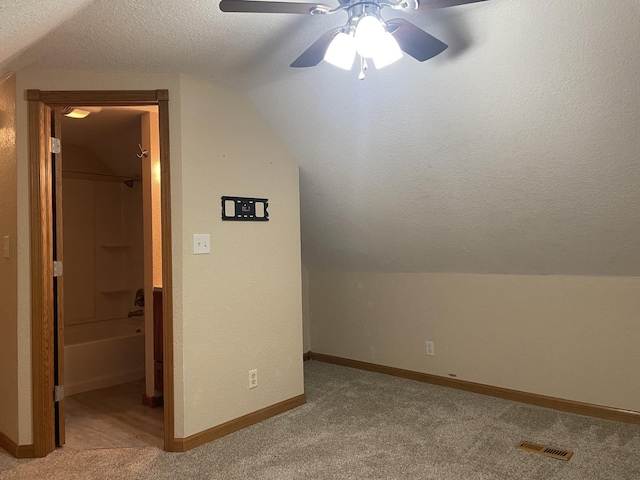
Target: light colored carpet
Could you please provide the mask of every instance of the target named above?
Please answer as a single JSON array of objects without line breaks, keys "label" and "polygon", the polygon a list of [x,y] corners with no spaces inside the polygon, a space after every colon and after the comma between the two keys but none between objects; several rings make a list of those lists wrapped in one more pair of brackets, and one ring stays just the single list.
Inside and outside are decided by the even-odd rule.
[{"label": "light colored carpet", "polygon": [[[501,400],[397,378],[312,361],[305,363],[306,389],[309,404],[183,454],[166,453],[152,447],[96,450],[58,450],[44,459],[18,461],[0,451],[0,478],[5,479],[292,479],[393,479],[482,480],[487,479],[586,480],[640,480],[640,426],[589,418]],[[573,450],[576,454],[568,463],[528,453],[514,448],[521,439]]]}]

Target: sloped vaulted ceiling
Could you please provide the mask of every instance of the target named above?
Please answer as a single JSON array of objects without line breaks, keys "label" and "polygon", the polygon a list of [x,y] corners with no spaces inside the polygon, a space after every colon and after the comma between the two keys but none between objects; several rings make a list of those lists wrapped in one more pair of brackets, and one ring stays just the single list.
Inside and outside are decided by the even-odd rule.
[{"label": "sloped vaulted ceiling", "polygon": [[[246,91],[300,163],[304,262],[311,268],[362,271],[428,271],[541,274],[640,275],[640,33],[640,0],[499,0],[404,17],[451,45],[444,54],[422,64],[408,57],[381,71],[370,70],[365,81],[358,81],[356,71],[345,72],[325,64],[310,69],[292,70],[287,65],[324,32],[345,18],[220,13],[215,1],[160,0],[153,2],[95,1],[12,62],[15,68],[59,68],[91,70],[182,72]],[[389,12],[386,18],[405,15]]]},{"label": "sloped vaulted ceiling", "polygon": [[0,4],[0,71],[13,58],[61,24],[65,20],[69,18],[83,7],[89,4],[91,0],[68,0],[55,2],[48,0],[2,0]]}]

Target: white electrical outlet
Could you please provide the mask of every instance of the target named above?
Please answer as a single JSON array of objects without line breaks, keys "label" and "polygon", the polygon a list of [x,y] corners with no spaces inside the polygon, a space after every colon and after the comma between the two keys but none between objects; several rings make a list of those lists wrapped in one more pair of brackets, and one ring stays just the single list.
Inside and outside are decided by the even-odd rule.
[{"label": "white electrical outlet", "polygon": [[210,234],[193,234],[194,242],[193,251],[194,255],[201,254],[210,254]]},{"label": "white electrical outlet", "polygon": [[255,369],[249,371],[249,383],[248,387],[249,389],[256,388],[258,385],[257,369]]},{"label": "white electrical outlet", "polygon": [[434,342],[432,341],[426,341],[426,354],[429,356],[435,356],[435,349]]}]

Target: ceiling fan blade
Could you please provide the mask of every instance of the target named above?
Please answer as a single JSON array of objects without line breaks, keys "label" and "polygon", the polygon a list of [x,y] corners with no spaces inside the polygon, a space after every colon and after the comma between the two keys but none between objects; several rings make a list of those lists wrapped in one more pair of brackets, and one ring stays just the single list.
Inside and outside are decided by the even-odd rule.
[{"label": "ceiling fan blade", "polygon": [[484,1],[488,0],[418,0],[418,8],[413,10],[407,10],[408,13],[413,12],[422,12],[424,11],[438,9],[467,4],[475,3]]},{"label": "ceiling fan blade", "polygon": [[328,31],[317,40],[290,65],[290,66],[295,68],[315,66],[322,61],[329,46],[334,37],[344,27],[337,27]]},{"label": "ceiling fan blade", "polygon": [[226,12],[259,13],[277,13],[300,14],[309,14],[314,10],[319,8],[323,10],[330,10],[330,6],[314,3],[302,3],[288,2],[266,1],[242,0],[222,0],[219,5],[221,11]]},{"label": "ceiling fan blade", "polygon": [[444,51],[449,46],[421,29],[401,18],[396,18],[386,22],[388,26],[392,26],[396,25],[399,27],[394,31],[390,29],[402,50],[416,59],[422,62],[436,56]]}]

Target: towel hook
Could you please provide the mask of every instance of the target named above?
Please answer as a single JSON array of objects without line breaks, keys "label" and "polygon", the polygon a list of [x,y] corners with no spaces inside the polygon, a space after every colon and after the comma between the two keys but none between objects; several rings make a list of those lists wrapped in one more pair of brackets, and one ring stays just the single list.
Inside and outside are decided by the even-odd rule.
[{"label": "towel hook", "polygon": [[144,157],[148,157],[148,151],[147,149],[143,149],[143,148],[140,143],[139,146],[138,144],[141,153],[140,154],[136,154],[137,157],[141,159]]}]

